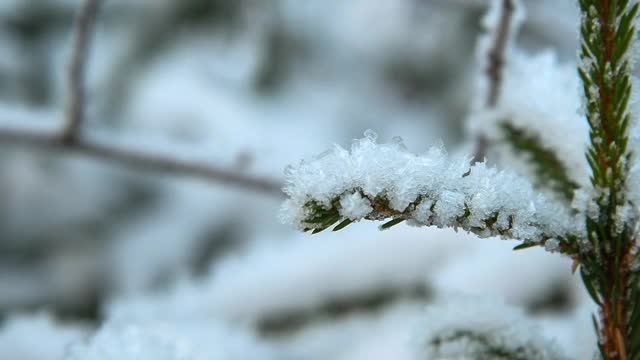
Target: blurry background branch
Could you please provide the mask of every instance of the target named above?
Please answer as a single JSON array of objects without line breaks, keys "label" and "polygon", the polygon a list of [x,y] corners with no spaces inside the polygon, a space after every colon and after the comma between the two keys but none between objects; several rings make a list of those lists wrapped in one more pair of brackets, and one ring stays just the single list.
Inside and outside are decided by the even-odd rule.
[{"label": "blurry background branch", "polygon": [[486,73],[490,84],[487,100],[487,106],[491,107],[495,107],[499,98],[503,69],[505,62],[505,54],[510,37],[514,35],[511,30],[512,26],[512,19],[515,8],[514,0],[501,0],[500,19],[494,37],[494,42],[491,48],[487,54],[488,60],[488,65],[486,69]]},{"label": "blurry background branch", "polygon": [[[505,54],[510,38],[514,35],[512,29],[513,18],[516,4],[515,0],[501,0],[499,12],[500,16],[495,29],[487,29],[491,42],[490,48],[485,53],[487,62],[485,72],[488,83],[487,97],[485,106],[488,108],[495,108],[499,100],[503,69],[505,64]],[[480,134],[476,139],[473,163],[479,162],[484,160],[489,145],[489,141],[484,135]]]},{"label": "blurry background branch", "polygon": [[101,0],[85,0],[77,19],[73,50],[70,61],[68,71],[68,99],[66,121],[62,136],[64,142],[73,142],[79,131],[85,115],[85,91],[84,87],[85,80],[86,64],[88,56],[88,50]]},{"label": "blurry background branch", "polygon": [[[178,176],[196,177],[214,183],[238,187],[276,196],[282,196],[281,185],[277,180],[247,175],[235,170],[220,168],[202,161],[191,160],[175,155],[146,150],[138,146],[117,144],[99,140],[98,136],[86,137],[79,137],[70,142],[59,136],[57,132],[44,130],[34,126],[14,125],[8,122],[0,123],[0,143],[18,145],[72,153],[121,164],[133,168],[172,174]],[[103,138],[107,136],[99,136]]]},{"label": "blurry background branch", "polygon": [[244,174],[239,171],[220,168],[204,162],[154,152],[130,146],[126,147],[103,141],[95,141],[79,134],[85,118],[85,105],[86,101],[85,82],[86,63],[98,10],[101,0],[86,0],[83,4],[78,16],[75,28],[74,45],[68,70],[68,98],[67,111],[61,131],[41,129],[33,126],[8,122],[0,125],[0,142],[5,143],[74,153],[137,168],[184,176],[198,177],[213,182],[242,188],[281,197],[281,184],[275,180]]}]

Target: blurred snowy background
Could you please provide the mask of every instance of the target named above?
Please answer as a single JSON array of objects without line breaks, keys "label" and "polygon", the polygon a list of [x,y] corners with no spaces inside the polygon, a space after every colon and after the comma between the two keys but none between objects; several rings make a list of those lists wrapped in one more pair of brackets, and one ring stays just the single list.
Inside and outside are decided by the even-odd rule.
[{"label": "blurred snowy background", "polygon": [[[589,314],[593,309],[567,259],[536,249],[513,253],[511,241],[483,240],[453,231],[400,226],[382,233],[372,224],[356,224],[338,233],[301,234],[277,221],[281,197],[231,186],[137,171],[89,159],[0,144],[0,358],[21,360],[70,359],[414,359],[410,344],[430,322],[423,309],[444,293],[490,295],[520,309],[574,359],[590,358],[595,342]],[[478,71],[475,50],[485,0],[106,0],[101,12],[89,62],[89,127],[98,126],[135,136],[142,142],[175,144],[175,152],[185,148],[216,164],[281,181],[285,166],[319,153],[336,143],[346,146],[370,127],[385,141],[400,135],[411,151],[421,152],[441,140],[449,151],[470,151],[464,128]],[[65,72],[70,51],[73,19],[80,3],[74,0],[0,0],[0,117],[44,121],[60,116],[66,96]],[[516,43],[532,53],[551,48],[561,61],[574,62],[577,40],[577,11],[572,1],[524,0],[528,16]]]}]

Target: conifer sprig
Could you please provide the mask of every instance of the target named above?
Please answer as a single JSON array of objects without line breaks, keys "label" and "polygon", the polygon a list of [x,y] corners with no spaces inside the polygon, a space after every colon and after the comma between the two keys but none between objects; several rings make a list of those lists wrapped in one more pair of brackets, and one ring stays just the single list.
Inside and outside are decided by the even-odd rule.
[{"label": "conifer sprig", "polygon": [[632,93],[631,68],[632,64],[631,49],[636,33],[636,19],[639,9],[639,2],[628,0],[579,0],[582,14],[580,63],[579,72],[584,88],[586,115],[590,128],[590,145],[586,155],[592,171],[591,181],[594,188],[594,200],[597,204],[598,213],[588,214],[586,221],[589,242],[582,252],[582,275],[589,292],[600,307],[600,320],[601,353],[604,359],[640,359],[640,341],[638,335],[640,319],[639,300],[637,296],[638,281],[632,270],[636,261],[635,217],[632,213],[627,194],[627,187],[632,153],[629,147],[629,130],[631,119],[629,104]]},{"label": "conifer sprig", "polygon": [[586,115],[590,128],[591,145],[586,156],[593,171],[592,182],[595,187],[603,190],[608,188],[611,193],[604,192],[598,200],[610,213],[625,202],[625,183],[628,176],[630,152],[628,145],[629,141],[629,127],[631,120],[628,108],[632,90],[630,49],[635,36],[635,20],[638,14],[639,5],[636,1],[624,0],[581,0],[580,5],[584,16],[581,25],[581,47],[579,72],[583,82],[586,105]]},{"label": "conifer sprig", "polygon": [[484,162],[469,166],[467,158],[450,158],[436,146],[424,155],[412,155],[400,143],[378,144],[374,134],[368,133],[366,137],[354,142],[350,150],[337,147],[310,161],[305,161],[288,169],[286,193],[290,196],[283,207],[283,220],[303,230],[317,233],[333,227],[336,231],[360,220],[385,220],[382,231],[405,221],[420,226],[461,229],[483,237],[494,236],[523,241],[522,247],[541,244],[549,250],[574,255],[576,239],[585,239],[584,225],[577,221],[565,202],[559,202],[536,191],[529,180],[511,172],[488,167]]}]

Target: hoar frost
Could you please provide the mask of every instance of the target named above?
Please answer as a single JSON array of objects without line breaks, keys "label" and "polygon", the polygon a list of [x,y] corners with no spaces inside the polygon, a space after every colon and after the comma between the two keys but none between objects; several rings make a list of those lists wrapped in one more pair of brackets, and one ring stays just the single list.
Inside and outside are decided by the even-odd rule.
[{"label": "hoar frost", "polygon": [[[367,131],[364,138],[354,141],[350,150],[337,146],[310,161],[303,161],[297,166],[288,167],[286,176],[287,184],[284,190],[289,197],[283,205],[281,216],[283,221],[304,230],[322,230],[341,220],[357,221],[362,219],[381,220],[386,219],[409,220],[412,225],[461,228],[482,236],[499,236],[531,242],[542,242],[552,239],[562,239],[579,234],[578,222],[565,206],[536,192],[528,180],[513,173],[489,167],[484,163],[470,164],[467,158],[450,158],[441,147],[434,146],[423,155],[415,155],[408,152],[400,141],[386,144],[377,144],[375,132]],[[557,249],[557,240],[550,248]]]},{"label": "hoar frost", "polygon": [[359,192],[357,192],[350,194],[346,194],[341,197],[340,204],[342,210],[341,214],[347,218],[353,220],[357,220],[365,216],[370,213],[373,209],[370,204],[369,200],[362,196]]}]

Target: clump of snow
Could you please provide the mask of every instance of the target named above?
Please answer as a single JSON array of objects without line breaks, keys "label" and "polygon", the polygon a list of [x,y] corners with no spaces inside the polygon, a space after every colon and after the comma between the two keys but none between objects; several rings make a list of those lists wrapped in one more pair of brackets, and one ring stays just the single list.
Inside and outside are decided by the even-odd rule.
[{"label": "clump of snow", "polygon": [[369,200],[364,197],[358,192],[357,193],[343,195],[340,200],[341,211],[342,215],[352,220],[356,220],[361,218],[365,216],[370,213],[373,209]]},{"label": "clump of snow", "polygon": [[507,359],[552,360],[567,359],[555,343],[542,337],[540,328],[518,308],[512,307],[494,299],[458,296],[442,298],[428,307],[420,324],[416,341],[417,351],[420,359],[440,360],[451,359],[471,360],[480,359]]},{"label": "clump of snow", "polygon": [[[449,158],[441,147],[433,147],[424,155],[410,154],[400,142],[377,144],[375,133],[367,132],[365,138],[354,141],[350,150],[337,146],[310,161],[303,161],[297,166],[290,166],[286,172],[286,186],[284,190],[289,196],[282,208],[282,220],[301,229],[323,227],[316,220],[322,211],[336,211],[341,217],[354,220],[396,217],[412,220],[413,224],[431,226],[461,228],[483,236],[502,236],[528,241],[539,241],[571,235],[581,236],[579,228],[566,207],[536,192],[528,180],[513,173],[488,167],[482,162],[470,167],[468,158]],[[364,202],[364,198],[385,208],[381,210]],[[344,199],[358,200],[358,206]]]},{"label": "clump of snow", "polygon": [[43,360],[60,359],[64,354],[66,349],[69,344],[81,340],[87,336],[87,330],[81,327],[60,324],[47,313],[39,313],[32,315],[13,315],[8,318],[0,331],[0,358],[5,359]]}]

